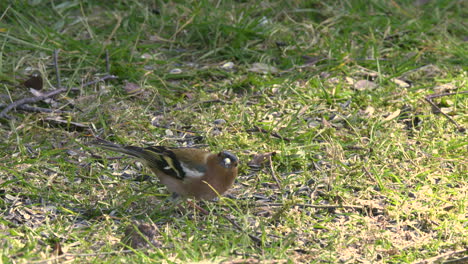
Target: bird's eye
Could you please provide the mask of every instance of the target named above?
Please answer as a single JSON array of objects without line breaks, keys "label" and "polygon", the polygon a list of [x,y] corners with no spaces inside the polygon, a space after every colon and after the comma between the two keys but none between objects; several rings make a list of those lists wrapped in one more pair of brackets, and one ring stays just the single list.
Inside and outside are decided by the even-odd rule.
[{"label": "bird's eye", "polygon": [[223,151],[219,153],[218,156],[220,158],[219,161],[223,167],[228,168],[236,167],[237,165],[238,160],[236,156],[231,153],[227,151]]}]

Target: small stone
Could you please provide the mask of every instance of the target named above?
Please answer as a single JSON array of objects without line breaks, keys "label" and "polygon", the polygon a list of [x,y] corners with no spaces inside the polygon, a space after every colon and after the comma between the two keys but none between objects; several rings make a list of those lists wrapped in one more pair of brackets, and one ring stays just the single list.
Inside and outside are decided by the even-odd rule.
[{"label": "small stone", "polygon": [[213,124],[216,125],[222,125],[228,122],[225,121],[227,120],[221,119],[217,119],[213,121]]},{"label": "small stone", "polygon": [[178,68],[175,68],[171,70],[168,72],[171,74],[178,74],[182,73],[182,70]]},{"label": "small stone", "polygon": [[165,131],[166,136],[172,136],[175,134],[171,131],[173,130],[167,129]]},{"label": "small stone", "polygon": [[151,59],[154,57],[152,55],[148,53],[145,53],[141,55],[141,58],[144,59]]},{"label": "small stone", "polygon": [[227,62],[220,66],[220,68],[227,70],[230,70],[234,68],[234,63],[232,62]]}]

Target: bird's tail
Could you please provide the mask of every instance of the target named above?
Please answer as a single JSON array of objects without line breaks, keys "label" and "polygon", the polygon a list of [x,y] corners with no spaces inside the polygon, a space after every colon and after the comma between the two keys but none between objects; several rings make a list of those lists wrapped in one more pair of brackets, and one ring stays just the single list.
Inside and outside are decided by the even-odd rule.
[{"label": "bird's tail", "polygon": [[123,146],[107,141],[100,139],[96,139],[96,140],[91,142],[90,144],[94,145],[107,150],[123,153],[134,157],[145,159],[147,159],[147,153],[144,149],[144,148],[132,146]]}]

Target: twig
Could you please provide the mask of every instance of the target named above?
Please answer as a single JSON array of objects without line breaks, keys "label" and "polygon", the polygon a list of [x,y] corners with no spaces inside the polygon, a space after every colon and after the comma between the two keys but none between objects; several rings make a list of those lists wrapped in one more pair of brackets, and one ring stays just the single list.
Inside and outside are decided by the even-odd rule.
[{"label": "twig", "polygon": [[182,110],[186,108],[192,107],[198,105],[214,103],[220,103],[231,104],[231,102],[226,101],[218,99],[212,99],[214,100],[209,100],[197,102],[195,103],[182,106],[176,107],[172,110]]},{"label": "twig", "polygon": [[[219,217],[220,216],[227,220],[228,221],[239,231],[247,234],[251,240],[255,242],[257,246],[261,246],[262,242],[263,241],[259,238],[253,235],[248,233],[239,226],[236,222],[225,215],[223,214],[215,214]],[[187,201],[189,205],[193,207],[194,209],[199,210],[202,214],[206,215],[210,215],[208,211],[193,203],[194,202]]]},{"label": "twig", "polygon": [[166,129],[172,130],[180,133],[190,134],[194,134],[194,135],[198,134],[202,134],[203,133],[199,131],[183,130],[175,128],[171,128],[163,125],[157,124],[152,124],[154,127]]},{"label": "twig", "polygon": [[274,170],[272,163],[272,155],[270,155],[268,156],[269,160],[269,165],[271,173],[271,174],[273,178],[276,182],[279,189],[280,190],[282,190],[281,183],[277,177]]},{"label": "twig", "polygon": [[57,83],[57,87],[60,88],[61,88],[61,81],[59,69],[58,63],[58,59],[59,49],[55,49],[54,52],[54,58],[53,56],[54,61],[54,65],[56,73]]},{"label": "twig", "polygon": [[20,106],[27,104],[35,103],[54,96],[59,94],[70,90],[73,91],[77,91],[81,90],[81,88],[103,81],[110,79],[116,79],[117,77],[113,75],[107,75],[102,77],[97,80],[91,81],[82,85],[78,88],[70,88],[72,89],[64,88],[60,88],[43,94],[43,95],[35,97],[30,97],[21,99],[12,103],[3,109],[0,113],[0,118],[4,118],[9,119],[11,118],[7,113],[13,109],[15,109],[19,107]]},{"label": "twig", "polygon": [[463,92],[455,93],[450,93],[436,94],[427,96],[424,98],[425,100],[426,101],[440,113],[445,117],[452,123],[455,125],[460,132],[464,131],[466,129],[461,126],[454,120],[448,115],[441,110],[432,100],[434,98],[445,96],[468,93],[468,91],[461,91]]},{"label": "twig", "polygon": [[[441,262],[446,259],[453,255],[465,253],[468,253],[468,248],[467,248],[460,250],[456,250],[441,254],[437,256],[419,261],[418,262],[414,262],[414,264],[422,264],[437,263]],[[468,257],[464,257],[464,258],[453,260],[447,261],[442,262],[444,263],[467,263],[466,261]]]},{"label": "twig", "polygon": [[10,110],[15,109],[19,106],[26,104],[34,103],[52,97],[56,95],[64,92],[68,90],[69,89],[64,88],[61,88],[54,90],[44,94],[40,96],[34,97],[24,98],[14,102],[9,105],[1,112],[0,113],[0,118],[5,118],[10,119],[10,118],[7,114]]},{"label": "twig", "polygon": [[[195,209],[200,211],[201,213],[205,215],[209,215],[209,212],[203,208],[199,206],[191,201],[187,201],[188,204]],[[179,208],[181,208],[181,205],[179,205]]]},{"label": "twig", "polygon": [[109,52],[106,48],[105,54],[106,68],[106,73],[109,74],[110,74],[110,65],[109,56]]},{"label": "twig", "polygon": [[[56,110],[47,108],[37,107],[26,104],[16,107],[16,109],[25,111],[34,112],[55,113],[70,113],[70,111]],[[0,104],[0,108],[3,108],[7,106],[6,104]]]},{"label": "twig", "polygon": [[468,263],[468,256],[466,257],[464,257],[456,259],[448,260],[443,263],[445,264],[464,264]]},{"label": "twig", "polygon": [[236,222],[225,215],[221,214],[223,215],[218,215],[229,221],[235,228],[241,232],[245,232],[249,237],[251,240],[255,242],[257,246],[260,246],[262,244],[262,240],[256,236],[253,235],[248,233],[239,226]]},{"label": "twig", "polygon": [[117,79],[118,77],[114,75],[108,74],[96,80],[91,81],[81,85],[79,88],[72,88],[72,92],[73,91],[81,90],[81,88],[95,84],[103,81],[108,80]]},{"label": "twig", "polygon": [[116,255],[124,253],[130,253],[135,252],[132,250],[124,250],[120,251],[104,252],[89,253],[85,253],[77,254],[67,253],[56,257],[43,260],[29,262],[32,263],[38,264],[43,263],[50,263],[57,260],[69,257],[80,257],[97,256],[112,255]]},{"label": "twig", "polygon": [[[320,205],[302,204],[293,204],[293,206],[298,206],[304,208],[308,208],[327,209],[333,209],[340,208],[351,209],[364,210],[365,208],[365,206],[350,205]],[[267,203],[266,206],[284,206],[284,204],[278,203]]]},{"label": "twig", "polygon": [[291,139],[284,137],[275,132],[269,132],[266,130],[257,126],[255,126],[251,129],[246,130],[246,132],[259,132],[267,134],[270,134],[272,136],[286,141],[289,142],[291,141]]},{"label": "twig", "polygon": [[432,94],[425,97],[431,99],[436,98],[446,96],[462,94],[467,94],[468,92],[468,91],[459,91],[461,92],[451,93],[446,93],[436,94]]}]

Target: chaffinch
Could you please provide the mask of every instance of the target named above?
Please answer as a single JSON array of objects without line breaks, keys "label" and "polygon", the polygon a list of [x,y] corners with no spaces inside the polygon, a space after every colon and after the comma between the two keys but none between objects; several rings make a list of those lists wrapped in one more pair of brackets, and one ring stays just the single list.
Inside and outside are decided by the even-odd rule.
[{"label": "chaffinch", "polygon": [[184,198],[194,198],[198,200],[210,200],[227,191],[232,185],[237,175],[238,169],[238,160],[236,156],[227,151],[222,151],[218,153],[211,153],[204,150],[192,148],[173,148],[161,146],[155,146],[143,148],[132,146],[122,146],[103,140],[99,139],[92,142],[92,144],[111,151],[120,152],[138,158],[156,174],[161,182],[173,193]]}]

